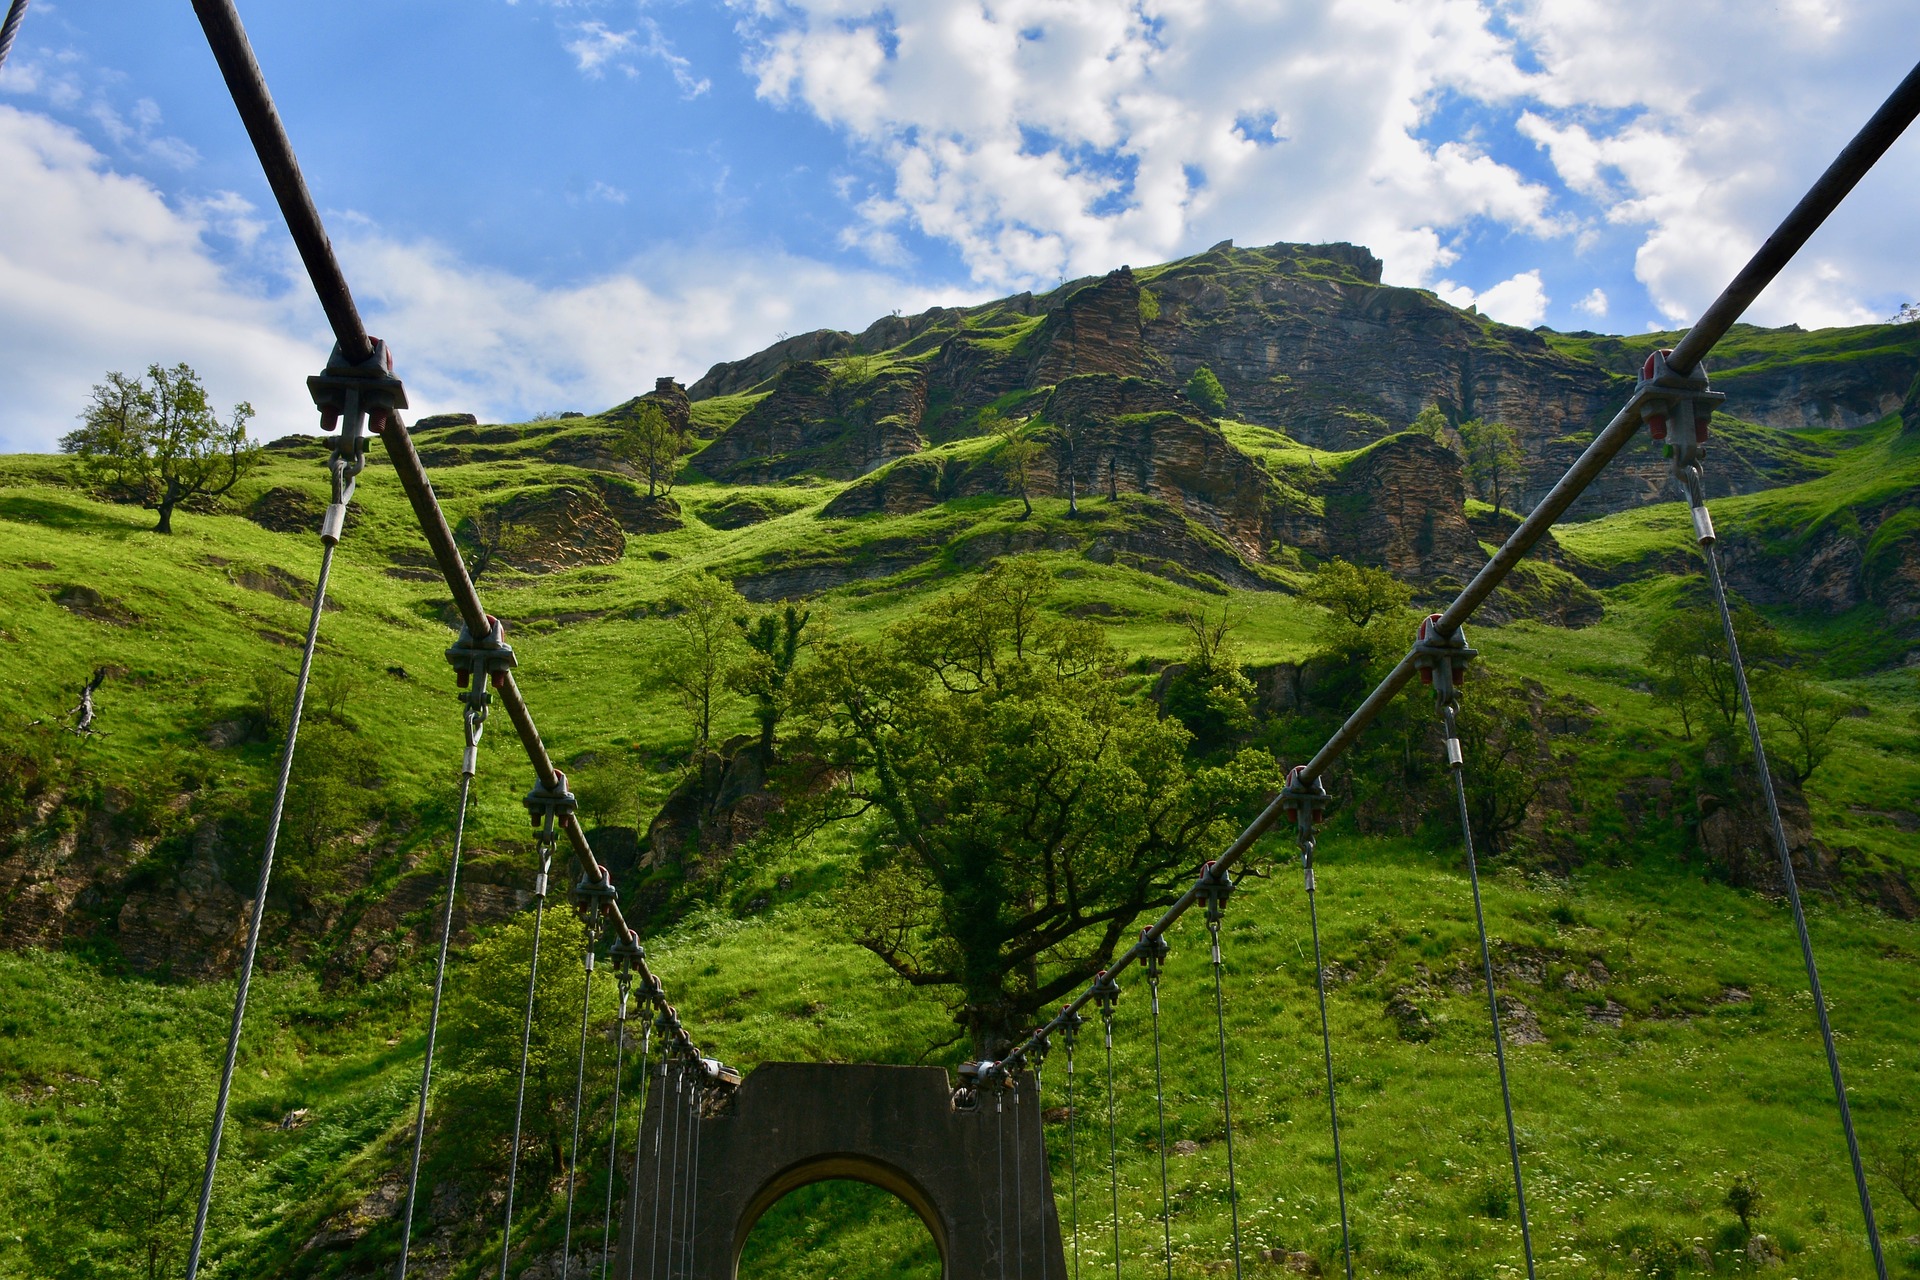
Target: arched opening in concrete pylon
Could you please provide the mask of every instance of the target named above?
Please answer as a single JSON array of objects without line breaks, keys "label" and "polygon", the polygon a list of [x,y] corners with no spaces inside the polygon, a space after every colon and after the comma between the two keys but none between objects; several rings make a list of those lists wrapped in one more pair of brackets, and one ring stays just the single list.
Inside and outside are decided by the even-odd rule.
[{"label": "arched opening in concrete pylon", "polygon": [[742,1220],[733,1271],[738,1280],[940,1280],[946,1271],[940,1220],[924,1193],[900,1172],[870,1161],[828,1158],[782,1172],[755,1196]]}]

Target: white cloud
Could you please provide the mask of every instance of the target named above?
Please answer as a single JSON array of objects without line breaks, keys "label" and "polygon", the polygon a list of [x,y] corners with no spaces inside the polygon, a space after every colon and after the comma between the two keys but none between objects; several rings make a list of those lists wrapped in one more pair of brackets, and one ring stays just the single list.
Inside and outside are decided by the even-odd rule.
[{"label": "white cloud", "polygon": [[1551,300],[1546,293],[1539,269],[1535,269],[1512,276],[1479,293],[1467,287],[1443,279],[1435,286],[1435,293],[1456,307],[1477,307],[1479,311],[1502,323],[1525,328],[1532,328],[1542,323]]},{"label": "white cloud", "polygon": [[1609,312],[1609,298],[1603,289],[1595,287],[1585,296],[1573,305],[1575,310],[1596,319],[1604,318]]},{"label": "white cloud", "polygon": [[[1637,269],[1657,307],[1673,321],[1696,314],[1905,70],[1912,0],[1792,0],[1763,14],[1741,0],[1683,0],[1666,10],[1666,30],[1712,34],[1713,56],[1648,59],[1644,14],[1606,0],[1360,0],[1290,6],[1246,0],[797,0],[734,0],[760,96],[826,121],[887,166],[879,190],[854,194],[857,222],[878,226],[865,210],[905,205],[911,227],[955,246],[977,281],[1004,288],[1173,256],[1217,239],[1352,239],[1372,246],[1395,282],[1430,283],[1450,264],[1455,234],[1482,223],[1535,240],[1567,236],[1584,253],[1610,225],[1640,236]],[[1861,300],[1915,284],[1907,230],[1920,187],[1912,140],[1872,180],[1879,208],[1844,211],[1820,261],[1797,266],[1760,304],[1757,318],[1850,321],[1892,305]],[[1480,148],[1470,127],[1429,141],[1437,111],[1452,102],[1513,128],[1544,150],[1552,175],[1544,181]],[[898,225],[881,237],[850,230],[846,242],[896,251]]]},{"label": "white cloud", "polygon": [[711,86],[710,80],[696,75],[689,60],[675,51],[656,22],[644,17],[636,28],[616,32],[597,19],[575,24],[573,38],[565,42],[565,49],[575,57],[578,68],[589,77],[597,79],[610,67],[631,78],[638,78],[639,72],[634,56],[655,59],[667,68],[684,98],[693,98],[707,93]]},{"label": "white cloud", "polygon": [[[220,404],[249,399],[260,412],[255,429],[264,437],[315,429],[303,379],[322,363],[330,345],[319,310],[280,230],[232,192],[170,205],[147,181],[118,173],[73,130],[43,116],[0,106],[0,302],[0,349],[6,352],[6,397],[0,405],[0,450],[51,450],[105,371],[185,361],[199,370]],[[717,360],[737,358],[772,341],[777,333],[833,324],[857,328],[889,310],[968,300],[936,295],[879,272],[852,272],[779,253],[678,246],[570,286],[544,287],[506,272],[477,268],[432,241],[394,239],[364,217],[334,214],[334,238],[370,328],[389,340],[417,415],[456,409],[507,422],[558,404],[590,411],[619,402],[669,374],[691,382]],[[237,248],[250,285],[222,265],[210,242],[223,237]]]}]

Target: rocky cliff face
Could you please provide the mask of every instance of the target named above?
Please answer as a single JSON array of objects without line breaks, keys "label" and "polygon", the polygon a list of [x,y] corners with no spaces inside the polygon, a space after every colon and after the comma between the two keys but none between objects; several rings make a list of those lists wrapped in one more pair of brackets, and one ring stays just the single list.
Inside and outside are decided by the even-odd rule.
[{"label": "rocky cliff face", "polygon": [[720,480],[763,482],[809,472],[842,479],[866,474],[892,459],[920,450],[927,443],[919,430],[927,407],[927,378],[916,365],[891,365],[866,378],[836,377],[836,368],[820,362],[794,363],[777,376],[773,391],[716,438],[699,457],[700,470]]}]

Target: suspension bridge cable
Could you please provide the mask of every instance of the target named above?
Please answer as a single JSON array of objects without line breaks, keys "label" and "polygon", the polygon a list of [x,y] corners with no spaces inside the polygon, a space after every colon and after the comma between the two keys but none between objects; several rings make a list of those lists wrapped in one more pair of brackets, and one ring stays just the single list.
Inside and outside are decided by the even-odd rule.
[{"label": "suspension bridge cable", "polygon": [[1110,1188],[1112,1200],[1112,1229],[1114,1272],[1117,1280],[1121,1273],[1120,1226],[1117,1169],[1117,1140],[1113,1054],[1113,1021],[1115,1005],[1119,996],[1119,987],[1110,976],[1104,972],[1097,977],[1095,999],[1104,1022],[1107,1085],[1106,1096],[1108,1114],[1110,1169]]},{"label": "suspension bridge cable", "polygon": [[28,0],[12,0],[3,23],[0,23],[0,68],[3,68],[7,57],[14,43],[28,5]]},{"label": "suspension bridge cable", "polygon": [[[655,1132],[656,1171],[654,1181],[654,1201],[651,1219],[651,1236],[649,1256],[649,1280],[656,1280],[660,1229],[660,1209],[661,1187],[665,1180],[665,1150],[664,1137],[669,1107],[674,1105],[667,1097],[666,1082],[671,1069],[664,1050],[660,1066],[661,1082],[654,1091],[658,1099]],[[675,1157],[677,1163],[677,1129]]]},{"label": "suspension bridge cable", "polygon": [[1529,1278],[1535,1277],[1535,1265],[1500,1014],[1464,777],[1464,756],[1457,728],[1457,713],[1467,665],[1478,653],[1467,645],[1463,630],[1440,631],[1440,614],[1423,619],[1416,634],[1413,658],[1423,680],[1431,685],[1444,729],[1444,757],[1453,782],[1464,849],[1468,867],[1497,1065],[1524,1254]]},{"label": "suspension bridge cable", "polygon": [[699,1186],[699,1160],[704,1128],[703,1112],[705,1081],[698,1078],[691,1093],[692,1149],[689,1165],[689,1188],[687,1214],[686,1264],[685,1275],[690,1278],[694,1275],[698,1229],[697,1209]]},{"label": "suspension bridge cable", "polygon": [[[629,969],[617,968],[618,1002],[615,1033],[616,1055],[611,1106],[609,1151],[606,1198],[603,1213],[602,1280],[606,1280],[610,1273],[614,1189],[617,1178],[620,1104],[631,974]],[[643,1047],[641,1078],[645,1079],[645,1052]]]},{"label": "suspension bridge cable", "polygon": [[592,980],[595,969],[593,943],[590,937],[584,956],[585,976],[573,1112],[571,1144],[569,1158],[560,1280],[566,1280],[570,1270],[570,1248],[575,1190],[578,1174],[579,1135],[584,1085],[584,1076],[590,1017]]},{"label": "suspension bridge cable", "polygon": [[[652,1033],[652,1020],[642,1017],[643,1033],[640,1070],[638,1074],[640,1093],[637,1103],[639,1120],[636,1126],[636,1141],[628,1186],[629,1197],[633,1212],[626,1222],[624,1231],[627,1265],[622,1280],[632,1280],[638,1252],[640,1203],[638,1194],[644,1149],[647,1108],[655,1093],[651,1085],[649,1056]],[[609,1192],[609,1213],[611,1217],[611,1186]],[[617,1152],[617,1132],[613,1146]],[[647,1007],[643,996],[642,1009]]]},{"label": "suspension bridge cable", "polygon": [[195,1278],[201,1259],[219,1155],[230,1098],[249,992],[263,926],[275,853],[289,786],[305,699],[309,687],[334,553],[344,527],[345,516],[364,457],[366,416],[355,402],[339,437],[332,442],[329,464],[332,498],[322,522],[321,537],[323,549],[305,643],[288,718],[288,725],[272,801],[244,953],[237,979],[235,1000],[187,1263],[187,1280]]},{"label": "suspension bridge cable", "polygon": [[1072,1015],[1062,1025],[1061,1032],[1067,1053],[1067,1114],[1070,1157],[1070,1200],[1073,1266],[1073,1280],[1080,1280],[1080,1240],[1078,1212],[1077,1147],[1077,1108],[1075,1102],[1075,1045],[1082,1020],[1077,1013]]},{"label": "suspension bridge cable", "polygon": [[507,1280],[510,1255],[514,1204],[523,1124],[525,1095],[537,985],[539,955],[546,901],[547,882],[552,846],[542,844],[541,870],[536,877],[535,916],[518,1076],[508,1184],[504,1214],[503,1237],[499,1275],[501,1280]]},{"label": "suspension bridge cable", "polygon": [[1206,896],[1206,920],[1211,942],[1211,960],[1214,983],[1218,1045],[1222,1087],[1223,1116],[1226,1140],[1234,1271],[1237,1280],[1242,1271],[1241,1243],[1238,1213],[1236,1165],[1228,1071],[1227,1040],[1224,1018],[1222,971],[1223,965],[1219,932],[1224,905],[1235,884],[1224,870],[1208,865],[1210,888]]},{"label": "suspension bridge cable", "polygon": [[996,1091],[996,1189],[997,1223],[996,1253],[998,1257],[1001,1280],[1005,1280],[1007,1273],[1005,1184],[1005,1153],[1004,1096],[1003,1091]]},{"label": "suspension bridge cable", "polygon": [[675,1234],[678,1222],[677,1212],[679,1183],[681,1179],[681,1143],[682,1113],[684,1109],[683,1095],[686,1085],[686,1075],[683,1063],[676,1061],[674,1073],[674,1091],[671,1105],[674,1113],[674,1129],[672,1145],[672,1176],[667,1188],[667,1224],[665,1248],[667,1268],[667,1280],[671,1280],[674,1266]]},{"label": "suspension bridge cable", "polygon": [[1035,1082],[1034,1099],[1036,1118],[1036,1149],[1040,1167],[1041,1182],[1040,1207],[1040,1280],[1046,1280],[1048,1259],[1050,1252],[1047,1230],[1048,1210],[1052,1209],[1057,1219],[1057,1207],[1048,1194],[1051,1190],[1045,1141],[1045,1114],[1043,1088],[1043,1071],[1044,1053],[1036,1056],[1033,1069]]},{"label": "suspension bridge cable", "polygon": [[1015,1209],[1016,1276],[1024,1280],[1025,1275],[1024,1258],[1024,1232],[1023,1225],[1024,1199],[1022,1163],[1023,1147],[1020,1121],[1021,1087],[1017,1076],[1013,1084],[1014,1130]]},{"label": "suspension bridge cable", "polygon": [[1315,874],[1313,863],[1314,843],[1310,837],[1303,840],[1303,865],[1313,945],[1320,1021],[1340,1216],[1344,1268],[1347,1280],[1354,1280],[1349,1220],[1344,1182],[1343,1160],[1327,1007],[1325,971],[1317,922]]},{"label": "suspension bridge cable", "polygon": [[1158,1123],[1159,1167],[1162,1198],[1163,1250],[1167,1280],[1172,1280],[1172,1254],[1170,1228],[1170,1198],[1168,1170],[1158,987],[1161,971],[1170,949],[1164,938],[1158,938],[1147,951],[1144,966],[1149,985],[1155,1080],[1155,1095]]},{"label": "suspension bridge cable", "polygon": [[1887,1280],[1887,1268],[1831,1024],[1789,848],[1735,629],[1728,596],[1718,561],[1716,539],[1707,509],[1698,464],[1687,467],[1690,483],[1683,481],[1695,514],[1695,525],[1728,650],[1729,662],[1748,731],[1757,774],[1770,820],[1770,829],[1794,921],[1849,1154],[1852,1172],[1879,1280]]},{"label": "suspension bridge cable", "polygon": [[462,700],[468,704],[462,709],[466,743],[462,766],[455,830],[443,911],[415,1124],[396,1280],[405,1280],[409,1261],[411,1227],[414,1216],[433,1061],[440,1017],[466,820],[473,781],[477,767],[477,751],[485,719],[487,692],[484,680]]}]

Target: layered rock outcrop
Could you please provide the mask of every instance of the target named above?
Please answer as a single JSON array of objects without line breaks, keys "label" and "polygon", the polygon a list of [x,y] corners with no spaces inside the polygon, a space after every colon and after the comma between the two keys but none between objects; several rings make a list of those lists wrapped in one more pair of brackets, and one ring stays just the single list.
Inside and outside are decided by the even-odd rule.
[{"label": "layered rock outcrop", "polygon": [[816,361],[793,364],[780,374],[771,393],[752,407],[700,454],[697,464],[703,473],[722,480],[765,482],[807,473],[845,479],[868,473],[892,459],[919,451],[927,443],[919,430],[927,407],[927,378],[916,365],[889,365],[866,377],[836,376],[837,369]]}]

